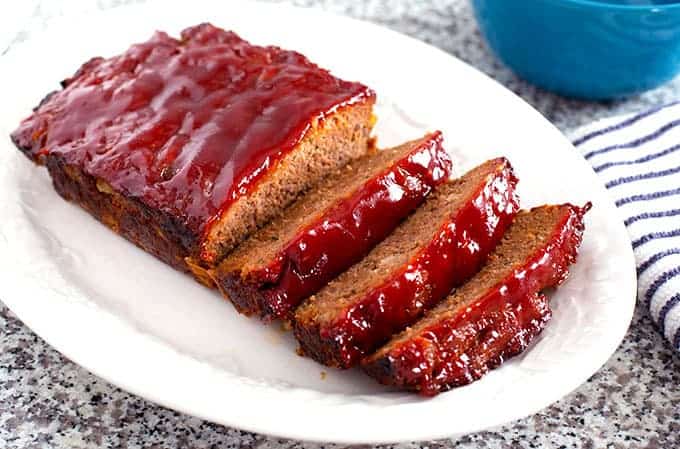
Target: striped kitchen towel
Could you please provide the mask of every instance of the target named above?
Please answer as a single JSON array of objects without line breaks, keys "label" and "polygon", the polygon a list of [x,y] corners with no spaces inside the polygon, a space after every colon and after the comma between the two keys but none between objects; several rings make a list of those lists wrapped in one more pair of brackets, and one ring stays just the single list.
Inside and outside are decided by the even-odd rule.
[{"label": "striped kitchen towel", "polygon": [[649,310],[652,318],[660,330],[676,350],[680,352],[680,102],[662,106],[633,115],[603,120],[578,130],[571,135],[574,145],[590,163],[601,178],[620,210],[631,239],[637,263],[638,287],[638,298]]}]

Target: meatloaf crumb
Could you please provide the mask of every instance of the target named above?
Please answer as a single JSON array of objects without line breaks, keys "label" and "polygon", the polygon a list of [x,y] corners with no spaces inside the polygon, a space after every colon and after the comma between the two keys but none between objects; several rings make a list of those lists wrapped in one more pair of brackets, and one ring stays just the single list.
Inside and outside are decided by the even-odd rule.
[{"label": "meatloaf crumb", "polygon": [[548,301],[541,291],[560,284],[567,275],[569,265],[575,262],[584,227],[583,216],[590,206],[581,208],[566,204],[559,206],[544,206],[520,213],[482,270],[439,305],[431,310],[419,321],[362,361],[363,369],[381,383],[431,396],[448,389],[474,381],[506,359],[522,352],[550,319],[551,314]]},{"label": "meatloaf crumb", "polygon": [[36,163],[48,165],[59,194],[77,203],[125,237],[180,270],[192,272],[206,282],[205,268],[220,261],[236,244],[277,215],[298,196],[333,171],[370,150],[375,94],[363,84],[341,80],[294,51],[252,45],[235,34],[206,23],[185,29],[178,39],[158,31],[150,40],[132,46],[122,54],[108,58],[92,58],[62,84],[62,89],[47,96],[10,136],[17,147]]},{"label": "meatloaf crumb", "polygon": [[362,260],[302,304],[295,314],[294,330],[302,349],[307,355],[324,364],[345,368],[355,365],[361,357],[373,351],[393,334],[416,320],[428,309],[435,305],[455,287],[474,274],[502,236],[519,208],[515,192],[516,179],[508,160],[500,158],[486,162],[455,181],[440,185],[419,209]]},{"label": "meatloaf crumb", "polygon": [[449,178],[451,166],[450,157],[441,146],[442,136],[437,132],[388,150],[365,156],[342,168],[297,201],[280,216],[244,242],[211,273],[219,287],[241,313],[256,314],[266,319],[277,318],[290,318],[290,314],[301,301],[360,259],[376,244],[385,238],[397,225],[421,203],[434,187]]}]

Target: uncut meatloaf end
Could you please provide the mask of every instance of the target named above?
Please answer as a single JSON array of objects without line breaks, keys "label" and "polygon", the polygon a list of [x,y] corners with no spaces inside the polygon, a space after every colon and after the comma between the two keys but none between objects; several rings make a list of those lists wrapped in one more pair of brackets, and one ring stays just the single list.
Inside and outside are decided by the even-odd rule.
[{"label": "uncut meatloaf end", "polygon": [[215,269],[210,271],[219,288],[241,313],[258,315],[266,320],[277,318],[287,319],[301,301],[318,290],[337,275],[359,260],[374,246],[385,238],[394,228],[422,202],[435,186],[448,180],[451,170],[451,159],[442,146],[442,134],[437,132],[399,146],[362,157],[335,172],[316,187],[304,195],[278,217],[244,242]]},{"label": "uncut meatloaf end", "polygon": [[362,357],[374,351],[394,334],[414,322],[428,309],[434,306],[460,284],[477,272],[491,251],[502,237],[518,210],[518,201],[515,190],[516,180],[509,162],[502,157],[482,164],[458,179],[440,185],[412,215],[363,259],[304,302],[296,311],[293,327],[303,353],[326,365],[345,368],[356,365]]},{"label": "uncut meatloaf end", "polygon": [[476,380],[508,358],[521,353],[546,325],[552,314],[543,290],[559,285],[566,279],[569,266],[575,262],[584,229],[583,218],[590,205],[581,208],[566,204],[557,206],[543,206],[519,213],[503,239],[480,272],[411,327],[393,338],[376,352],[362,360],[362,369],[381,383],[429,396]]},{"label": "uncut meatloaf end", "polygon": [[175,268],[193,274],[198,280],[211,284],[206,268],[217,263],[247,236],[279,214],[290,203],[335,170],[373,150],[372,138],[374,92],[361,84],[340,80],[299,54],[276,47],[261,47],[250,44],[235,34],[204,23],[184,30],[179,40],[159,31],[149,41],[134,45],[124,53],[110,58],[93,58],[62,84],[63,89],[48,95],[10,136],[17,147],[34,162],[46,165],[59,195],[76,203],[118,233]]},{"label": "uncut meatloaf end", "polygon": [[[361,105],[350,109],[339,111],[319,128],[313,130],[289,156],[280,161],[280,166],[268,177],[262,180],[255,190],[232,205],[228,214],[213,228],[219,231],[219,236],[211,235],[208,240],[220,254],[227,253],[238,240],[277,215],[302,192],[313,186],[328,173],[371,151],[370,137],[371,105]],[[38,163],[45,163],[52,178],[55,190],[65,199],[77,204],[111,229],[146,251],[178,270],[191,273],[197,280],[209,286],[214,284],[205,264],[200,260],[198,243],[200,237],[186,228],[176,217],[161,210],[149,207],[139,199],[116,191],[106,181],[87,174],[82,168],[67,163],[59,156],[49,154],[40,158]]]}]

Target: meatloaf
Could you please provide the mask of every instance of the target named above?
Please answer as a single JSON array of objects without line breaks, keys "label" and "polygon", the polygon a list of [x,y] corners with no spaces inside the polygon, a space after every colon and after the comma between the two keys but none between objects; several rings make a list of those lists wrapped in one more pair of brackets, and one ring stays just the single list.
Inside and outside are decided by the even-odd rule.
[{"label": "meatloaf", "polygon": [[337,275],[365,256],[368,251],[385,237],[424,200],[433,188],[450,177],[451,165],[450,157],[442,147],[442,133],[437,132],[388,150],[365,156],[342,168],[298,200],[279,217],[249,238],[232,253],[211,273],[219,287],[241,313],[258,315],[268,320],[272,318],[290,318],[290,314],[301,301],[318,290]]},{"label": "meatloaf", "polygon": [[91,59],[62,84],[62,89],[47,96],[10,136],[18,147],[35,162],[47,165],[57,191],[133,242],[178,269],[188,271],[193,266],[214,264],[248,235],[280,213],[282,209],[328,174],[363,154],[370,148],[375,94],[363,84],[340,80],[298,53],[274,47],[254,46],[233,33],[205,24],[183,30],[179,39],[158,31],[149,41],[134,45],[117,57]]},{"label": "meatloaf", "polygon": [[455,287],[477,272],[487,256],[501,238],[517,212],[518,202],[515,192],[516,179],[511,166],[506,159],[500,158],[486,162],[455,181],[440,185],[428,198],[420,208],[362,260],[302,304],[296,312],[293,325],[302,352],[323,364],[344,368],[352,366],[383,343],[392,335],[418,319],[425,310],[435,305]]},{"label": "meatloaf", "polygon": [[506,359],[522,352],[533,338],[540,332],[551,317],[548,301],[541,291],[556,286],[566,278],[569,265],[575,262],[584,229],[583,217],[590,205],[582,208],[566,204],[558,206],[545,206],[519,213],[500,244],[490,256],[486,265],[479,273],[439,305],[431,310],[411,328],[396,336],[376,352],[362,361],[362,368],[381,383],[430,395],[474,381]]}]

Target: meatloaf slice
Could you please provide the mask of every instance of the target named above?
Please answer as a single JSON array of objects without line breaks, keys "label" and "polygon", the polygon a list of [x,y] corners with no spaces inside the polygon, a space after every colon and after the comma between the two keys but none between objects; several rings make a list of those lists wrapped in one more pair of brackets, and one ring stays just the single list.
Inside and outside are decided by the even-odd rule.
[{"label": "meatloaf slice", "polygon": [[540,332],[551,317],[548,301],[541,292],[547,288],[557,286],[566,278],[569,265],[575,262],[584,229],[583,217],[590,205],[581,208],[568,204],[557,206],[544,206],[520,213],[482,270],[474,277],[439,305],[431,310],[412,327],[391,339],[386,345],[362,361],[362,368],[381,383],[429,395],[474,381],[506,359],[522,352],[533,338]]},{"label": "meatloaf slice", "polygon": [[293,327],[303,352],[318,361],[327,365],[345,368],[355,365],[361,357],[373,351],[391,336],[420,317],[425,310],[435,305],[455,287],[477,272],[487,256],[500,239],[517,212],[518,202],[515,192],[516,179],[508,161],[502,157],[482,164],[457,180],[439,186],[420,208],[362,260],[302,304],[296,312]]},{"label": "meatloaf slice", "polygon": [[290,318],[290,314],[301,301],[318,290],[337,275],[362,258],[374,246],[383,239],[408,215],[421,203],[434,187],[450,178],[451,159],[442,146],[442,134],[438,132],[393,148],[362,157],[336,172],[286,210],[283,214],[245,241],[211,273],[218,286],[241,313],[258,315],[266,319],[277,318]]},{"label": "meatloaf slice", "polygon": [[288,204],[331,172],[368,152],[375,94],[363,84],[340,80],[298,53],[274,47],[254,46],[235,34],[204,23],[184,30],[177,39],[162,32],[112,58],[93,58],[62,84],[63,89],[48,96],[12,134],[13,141],[30,159],[47,165],[60,195],[79,204],[133,242],[180,270],[188,271],[193,266],[214,264],[247,236],[282,211]]}]

